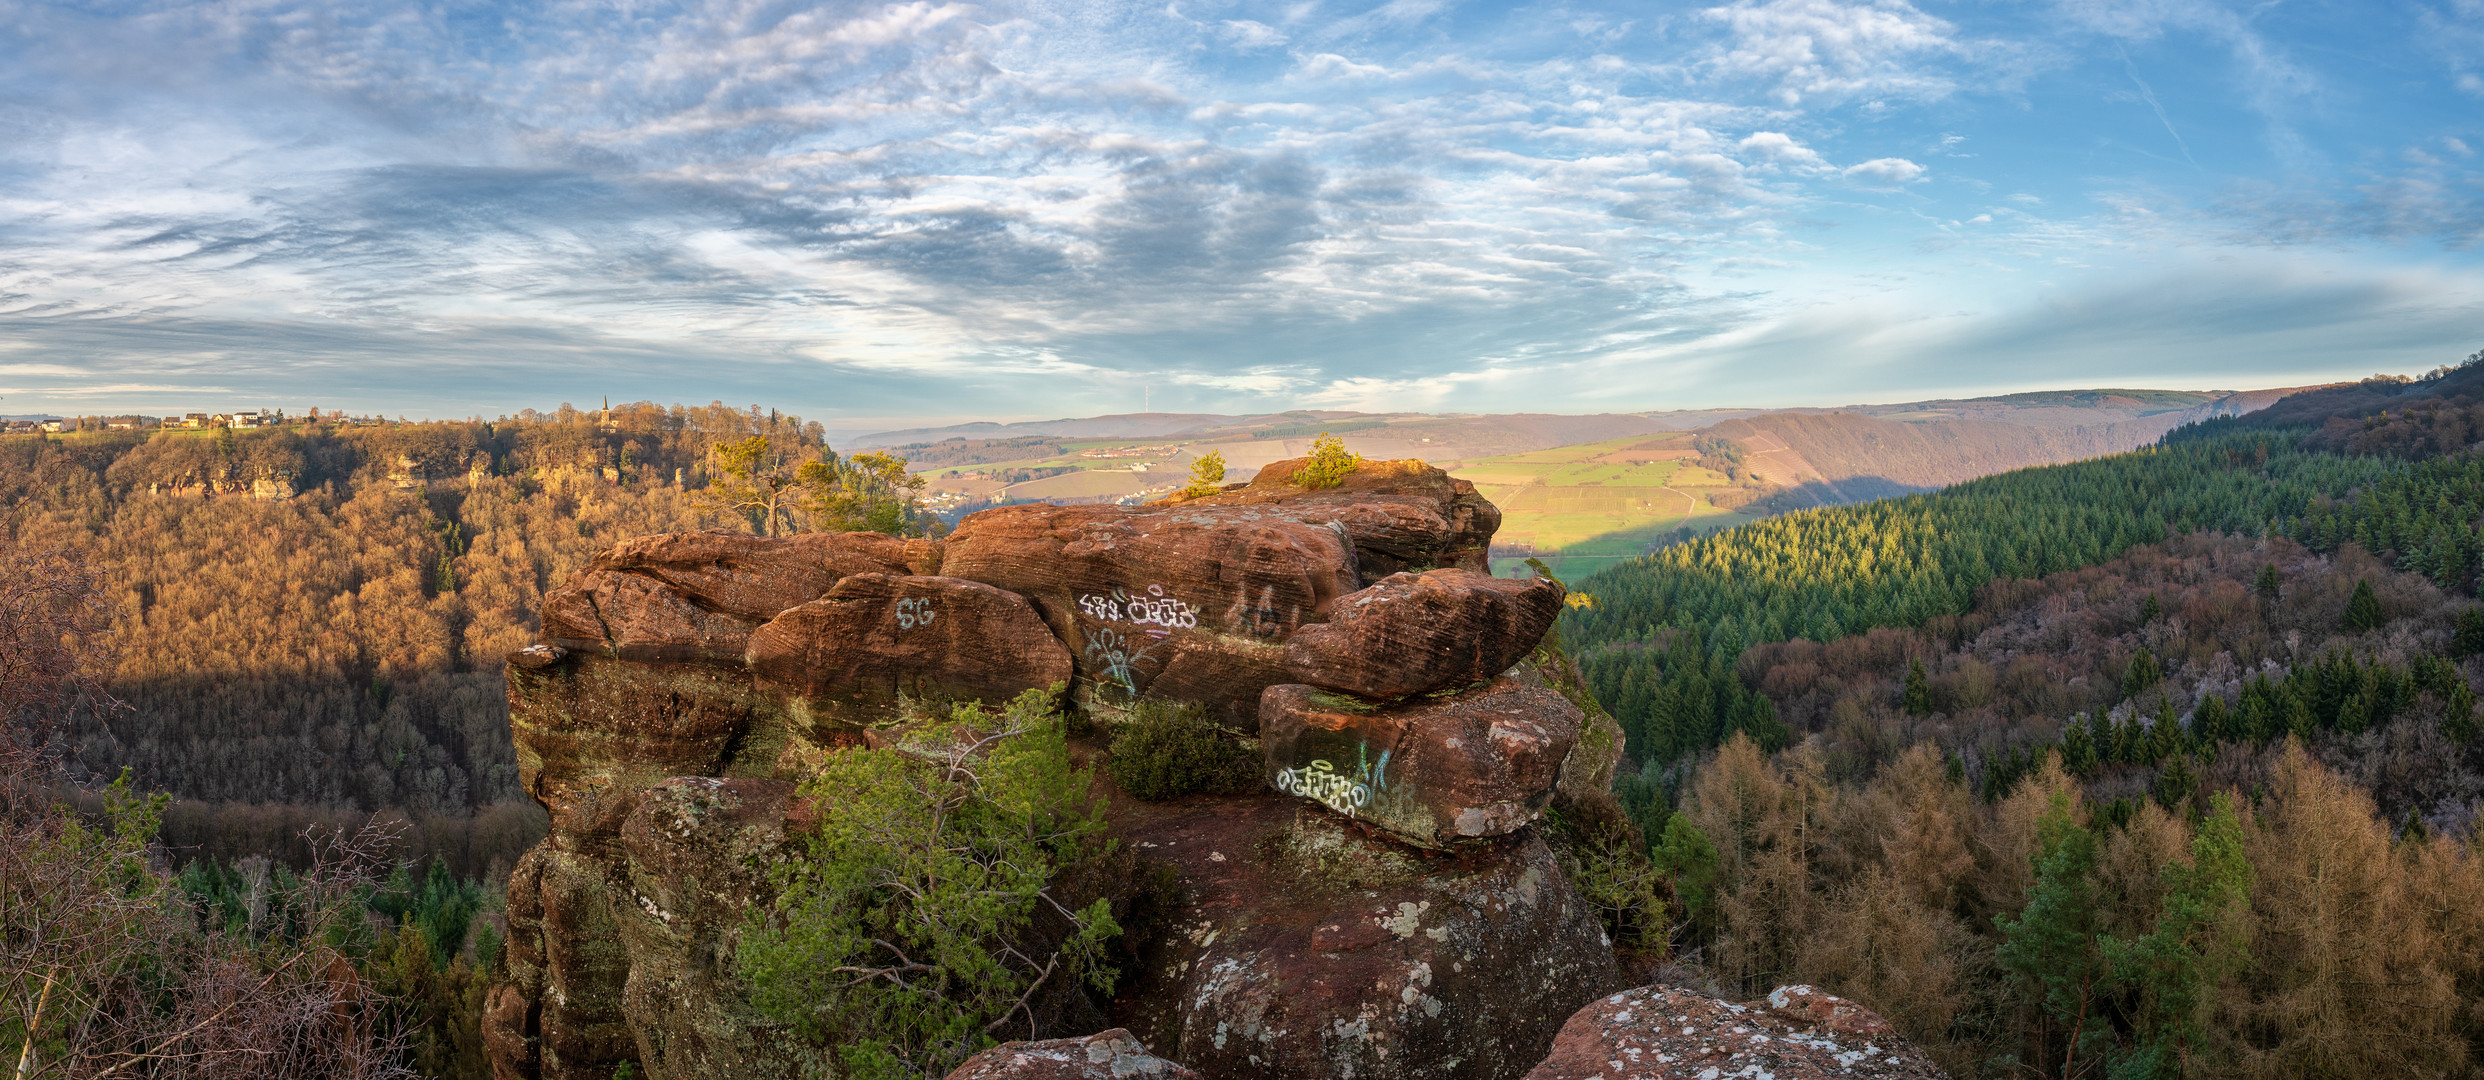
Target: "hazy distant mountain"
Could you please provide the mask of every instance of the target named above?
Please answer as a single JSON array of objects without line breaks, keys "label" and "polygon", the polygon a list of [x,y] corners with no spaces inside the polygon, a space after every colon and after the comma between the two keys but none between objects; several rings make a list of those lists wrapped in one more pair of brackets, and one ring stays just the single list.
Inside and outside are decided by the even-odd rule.
[{"label": "hazy distant mountain", "polygon": [[1753,473],[1786,492],[1768,501],[1771,509],[1853,502],[1940,487],[1984,475],[2125,451],[2151,443],[2182,424],[2257,411],[2297,391],[2283,388],[2240,392],[2195,392],[2116,390],[2045,392],[1990,398],[1864,406],[1832,412],[1774,412],[1723,422],[1704,430],[1742,446]]},{"label": "hazy distant mountain", "polygon": [[[973,439],[1002,439],[1027,436],[1046,436],[1070,438],[1148,438],[1195,433],[1247,422],[1249,417],[1221,414],[1177,413],[1142,413],[1010,423],[978,422],[938,427],[875,432],[846,440],[856,450],[880,449],[956,438]],[[1326,416],[1353,416],[1349,413],[1296,414]]]}]

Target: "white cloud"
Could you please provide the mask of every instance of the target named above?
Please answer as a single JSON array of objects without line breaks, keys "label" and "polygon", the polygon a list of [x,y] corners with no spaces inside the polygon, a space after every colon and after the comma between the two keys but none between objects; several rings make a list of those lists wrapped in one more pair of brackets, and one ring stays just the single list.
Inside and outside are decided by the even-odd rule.
[{"label": "white cloud", "polygon": [[1952,25],[1901,0],[1843,3],[1832,0],[1737,0],[1731,5],[1703,10],[1702,15],[1731,28],[1732,42],[1712,52],[1702,66],[1722,77],[1771,83],[1775,98],[1789,107],[1810,98],[1845,99],[1870,96],[1927,99],[1945,97],[1955,89],[1954,79],[1939,65],[1962,51]]},{"label": "white cloud", "polygon": [[1250,20],[1229,20],[1221,23],[1223,39],[1235,47],[1247,50],[1263,49],[1279,47],[1287,43],[1288,39],[1285,34],[1265,24]]},{"label": "white cloud", "polygon": [[1750,159],[1768,163],[1806,167],[1817,167],[1825,164],[1819,154],[1785,134],[1771,131],[1759,131],[1746,137],[1736,144],[1736,149]]},{"label": "white cloud", "polygon": [[1845,168],[1841,174],[1849,181],[1865,185],[1892,186],[1915,182],[1926,173],[1925,167],[1901,158],[1879,158]]}]

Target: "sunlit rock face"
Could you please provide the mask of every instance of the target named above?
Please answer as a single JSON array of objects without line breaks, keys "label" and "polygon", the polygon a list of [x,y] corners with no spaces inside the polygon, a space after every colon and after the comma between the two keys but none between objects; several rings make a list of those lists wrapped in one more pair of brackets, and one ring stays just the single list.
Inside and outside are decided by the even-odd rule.
[{"label": "sunlit rock face", "polygon": [[1555,798],[1601,798],[1619,748],[1609,717],[1580,707],[1575,668],[1542,642],[1564,598],[1553,581],[1495,581],[1483,571],[1497,512],[1468,486],[1418,462],[1374,462],[1329,491],[1301,491],[1284,462],[1223,493],[1138,507],[1018,505],[975,514],[938,542],[846,533],[773,539],[711,532],[644,537],[620,543],[545,597],[541,642],[509,657],[508,692],[523,784],[552,811],[552,831],[511,878],[509,961],[487,1000],[486,1039],[498,1077],[601,1080],[624,1062],[663,1078],[799,1075],[802,1054],[748,1013],[729,965],[740,919],[769,900],[759,864],[784,854],[823,812],[795,788],[829,754],[890,743],[922,713],[1059,686],[1067,707],[1106,727],[1142,701],[1196,705],[1238,737],[1257,735],[1272,784],[1255,795],[1137,804],[1098,779],[1121,848],[1172,873],[1179,906],[1125,967],[1121,994],[1083,1009],[1096,1023],[1019,1045],[1011,1069],[1075,1068],[1110,1020],[1136,1033],[1106,1063],[1158,1060],[1205,1077],[1513,1078],[1535,1065],[1572,1011],[1619,986],[1609,941],[1532,824]]}]

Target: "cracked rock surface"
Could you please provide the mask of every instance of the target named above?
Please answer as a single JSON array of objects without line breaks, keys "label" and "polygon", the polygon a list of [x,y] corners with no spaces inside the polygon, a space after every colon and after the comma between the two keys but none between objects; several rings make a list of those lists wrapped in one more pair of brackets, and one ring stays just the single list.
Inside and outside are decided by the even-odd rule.
[{"label": "cracked rock surface", "polygon": [[975,1055],[949,1074],[947,1080],[1198,1080],[1197,1072],[1153,1055],[1126,1030],[1117,1028],[1081,1038],[1010,1042]]},{"label": "cracked rock surface", "polygon": [[1564,1025],[1545,1060],[1526,1076],[1526,1080],[1827,1080],[1832,1077],[1871,1080],[1946,1080],[1946,1075],[1877,1016],[1855,1004],[1807,986],[1780,987],[1766,999],[1739,1005],[1682,990],[1652,985],[1610,995],[1583,1008]]}]

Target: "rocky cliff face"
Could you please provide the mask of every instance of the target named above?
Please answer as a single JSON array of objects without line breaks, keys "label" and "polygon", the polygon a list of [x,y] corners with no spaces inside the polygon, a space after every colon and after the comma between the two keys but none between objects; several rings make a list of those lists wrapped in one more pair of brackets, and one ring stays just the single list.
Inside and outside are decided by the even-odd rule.
[{"label": "rocky cliff face", "polygon": [[742,914],[765,899],[762,866],[821,813],[793,788],[829,752],[882,743],[909,703],[1005,699],[1026,689],[1065,686],[1070,706],[1106,722],[1138,701],[1199,703],[1233,729],[1257,732],[1271,785],[1257,795],[1138,804],[1106,789],[1123,848],[1172,869],[1181,885],[1177,910],[1098,1017],[1204,1077],[1514,1078],[1539,1062],[1573,1011],[1622,985],[1605,934],[1531,824],[1555,798],[1599,798],[1620,745],[1610,720],[1564,696],[1576,674],[1540,645],[1564,598],[1555,582],[1494,580],[1481,571],[1498,513],[1468,486],[1417,462],[1378,462],[1322,493],[1293,487],[1287,462],[1216,496],[1136,507],[1017,505],[976,514],[938,543],[850,533],[773,540],[715,533],[647,537],[618,545],[545,599],[541,642],[510,657],[508,688],[523,784],[552,811],[552,831],[512,875],[506,969],[489,994],[485,1035],[502,1079],[601,1080],[626,1060],[657,1078],[801,1076],[804,1053],[746,1011],[727,965]]}]

